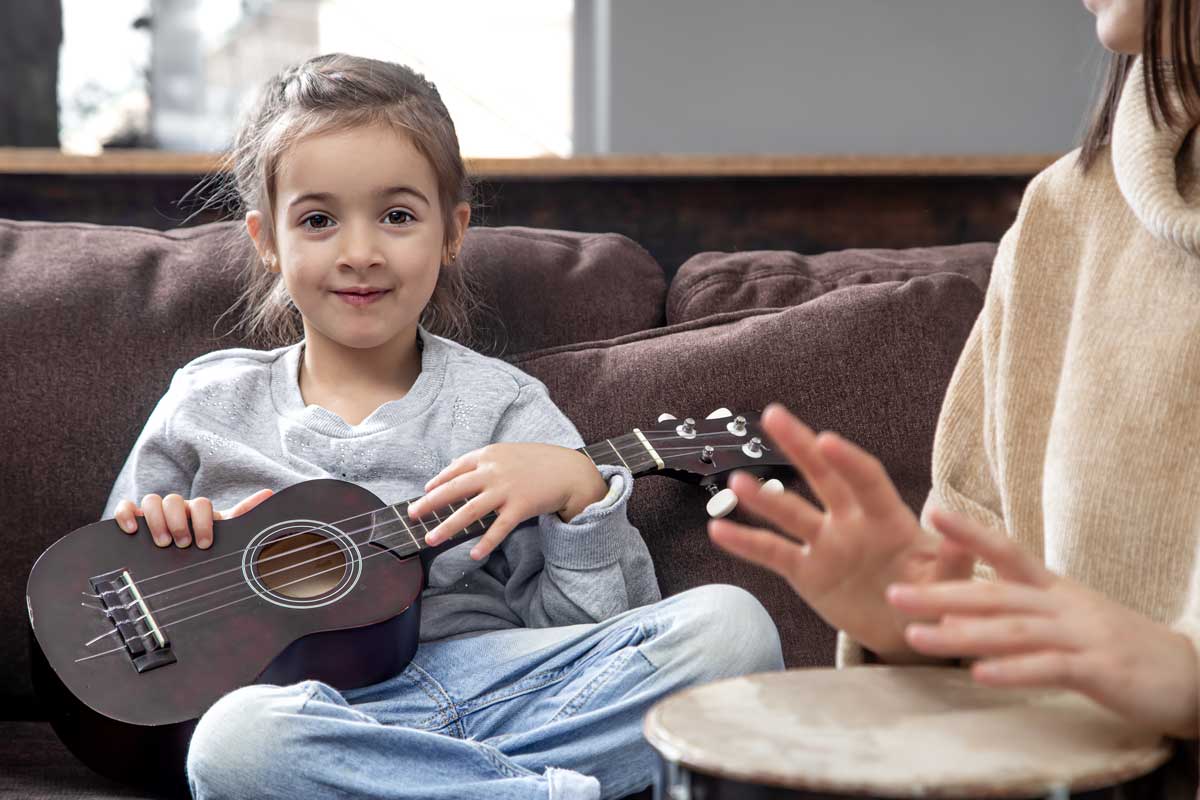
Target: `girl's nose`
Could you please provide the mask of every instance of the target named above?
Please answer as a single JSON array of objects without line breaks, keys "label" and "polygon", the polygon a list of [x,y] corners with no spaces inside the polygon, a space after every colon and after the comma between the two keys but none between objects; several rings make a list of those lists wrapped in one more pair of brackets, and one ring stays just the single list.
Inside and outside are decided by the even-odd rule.
[{"label": "girl's nose", "polygon": [[340,251],[337,264],[351,268],[360,269],[382,265],[384,260],[382,251],[371,231],[357,226],[346,225],[343,229]]}]

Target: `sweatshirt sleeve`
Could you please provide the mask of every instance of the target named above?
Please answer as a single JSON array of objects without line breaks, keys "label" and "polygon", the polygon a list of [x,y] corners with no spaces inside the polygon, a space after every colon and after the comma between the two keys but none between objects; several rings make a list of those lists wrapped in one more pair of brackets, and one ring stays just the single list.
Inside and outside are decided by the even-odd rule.
[{"label": "sweatshirt sleeve", "polygon": [[[659,600],[661,596],[649,552],[639,532],[628,521],[627,508],[634,478],[627,468],[602,465],[598,468],[610,487],[607,497],[589,506],[569,522],[564,522],[554,513],[541,515],[537,521],[537,534],[542,558],[531,558],[515,547],[507,550],[513,572],[505,586],[506,601],[527,627],[544,627],[601,621],[627,610]],[[492,439],[497,442],[540,442],[578,449],[584,443],[573,425],[553,403],[541,382],[531,382],[521,385],[518,394],[501,419]]]},{"label": "sweatshirt sleeve", "polygon": [[189,496],[198,465],[190,463],[189,451],[172,437],[172,421],[184,392],[182,371],[177,371],[166,394],[160,399],[139,435],[116,480],[102,514],[101,519],[112,518],[118,503],[125,498],[139,504],[146,494],[155,493],[163,495],[174,492]]}]

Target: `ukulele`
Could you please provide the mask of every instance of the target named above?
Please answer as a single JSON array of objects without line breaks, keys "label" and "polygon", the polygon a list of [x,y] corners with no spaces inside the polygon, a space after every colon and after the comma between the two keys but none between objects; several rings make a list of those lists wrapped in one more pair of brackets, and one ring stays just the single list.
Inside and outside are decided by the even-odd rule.
[{"label": "ukulele", "polygon": [[[343,690],[373,684],[401,672],[418,646],[420,600],[430,561],[441,550],[483,533],[495,518],[494,511],[435,547],[426,546],[424,535],[456,508],[439,509],[417,522],[407,516],[408,501],[388,505],[364,488],[341,480],[315,479],[289,486],[237,518],[214,521],[214,544],[207,550],[156,547],[143,518],[138,519],[140,535],[126,535],[111,518],[87,525],[54,542],[34,563],[27,585],[34,683],[57,735],[80,760],[99,773],[132,784],[172,790],[186,789],[184,770],[188,742],[200,716],[221,697],[236,688],[257,683],[288,684],[312,678]],[[656,425],[581,448],[596,464],[625,465],[635,477],[657,474],[699,484],[716,494],[716,481],[737,468],[762,476],[789,464],[762,437],[757,413],[734,416],[723,408],[699,423],[662,416]]]}]

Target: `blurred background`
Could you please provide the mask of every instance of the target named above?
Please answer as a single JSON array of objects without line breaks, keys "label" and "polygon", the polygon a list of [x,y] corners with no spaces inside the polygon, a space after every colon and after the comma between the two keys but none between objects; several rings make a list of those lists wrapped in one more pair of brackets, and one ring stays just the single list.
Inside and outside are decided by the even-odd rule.
[{"label": "blurred background", "polygon": [[480,182],[477,222],[626,232],[669,262],[682,250],[770,248],[817,250],[853,246],[911,246],[997,238],[1011,221],[1025,181],[1076,143],[1104,63],[1091,16],[1077,0],[523,0],[438,0],[0,0],[0,66],[0,217],[172,226],[217,218],[177,204],[189,187],[211,171],[261,81],[290,63],[333,50],[407,63],[436,83],[456,123],[464,155]]},{"label": "blurred background", "polygon": [[284,66],[318,53],[340,51],[406,63],[436,82],[458,126],[465,156],[508,157],[610,153],[865,153],[873,154],[1040,153],[1070,149],[1101,63],[1089,15],[1079,2],[1036,0],[755,0],[734,4],[716,0],[445,0],[436,3],[393,0],[6,0],[10,58],[28,72],[27,80],[7,86],[9,112],[24,119],[19,105],[33,103],[28,119],[51,120],[57,104],[57,124],[5,128],[3,145],[61,146],[71,153],[98,153],[103,147],[148,147],[179,151],[218,151],[227,145],[237,118],[261,82]]}]

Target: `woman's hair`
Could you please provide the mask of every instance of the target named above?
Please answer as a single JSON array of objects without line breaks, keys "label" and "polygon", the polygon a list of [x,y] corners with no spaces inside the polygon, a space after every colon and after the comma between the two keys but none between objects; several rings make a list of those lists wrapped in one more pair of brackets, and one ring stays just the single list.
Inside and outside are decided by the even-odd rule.
[{"label": "woman's hair", "polygon": [[[1197,16],[1196,0],[1144,0],[1143,69],[1147,105],[1150,109],[1155,126],[1176,124],[1180,112],[1192,115],[1200,106],[1200,73],[1196,70],[1200,59],[1200,20]],[[1083,139],[1078,163],[1084,171],[1089,170],[1102,149],[1109,144],[1118,102],[1127,77],[1136,57],[1128,54],[1110,54],[1107,75]]]},{"label": "woman's hair", "polygon": [[[204,206],[223,206],[239,217],[252,209],[262,212],[265,244],[275,246],[275,179],[282,157],[294,144],[308,136],[382,123],[404,132],[431,165],[437,177],[438,201],[445,226],[444,245],[449,245],[455,236],[454,209],[461,202],[470,202],[472,187],[461,157],[455,127],[434,85],[415,71],[398,64],[337,53],[319,56],[285,69],[267,82],[254,106],[243,121],[226,158],[227,178],[208,182],[221,184]],[[270,346],[293,342],[303,334],[299,315],[279,274],[265,269],[253,251],[244,264],[244,286],[234,308],[242,307],[238,324],[247,336]],[[479,303],[462,268],[442,266],[432,297],[421,314],[421,323],[432,332],[462,341],[471,339],[470,311]]]}]

